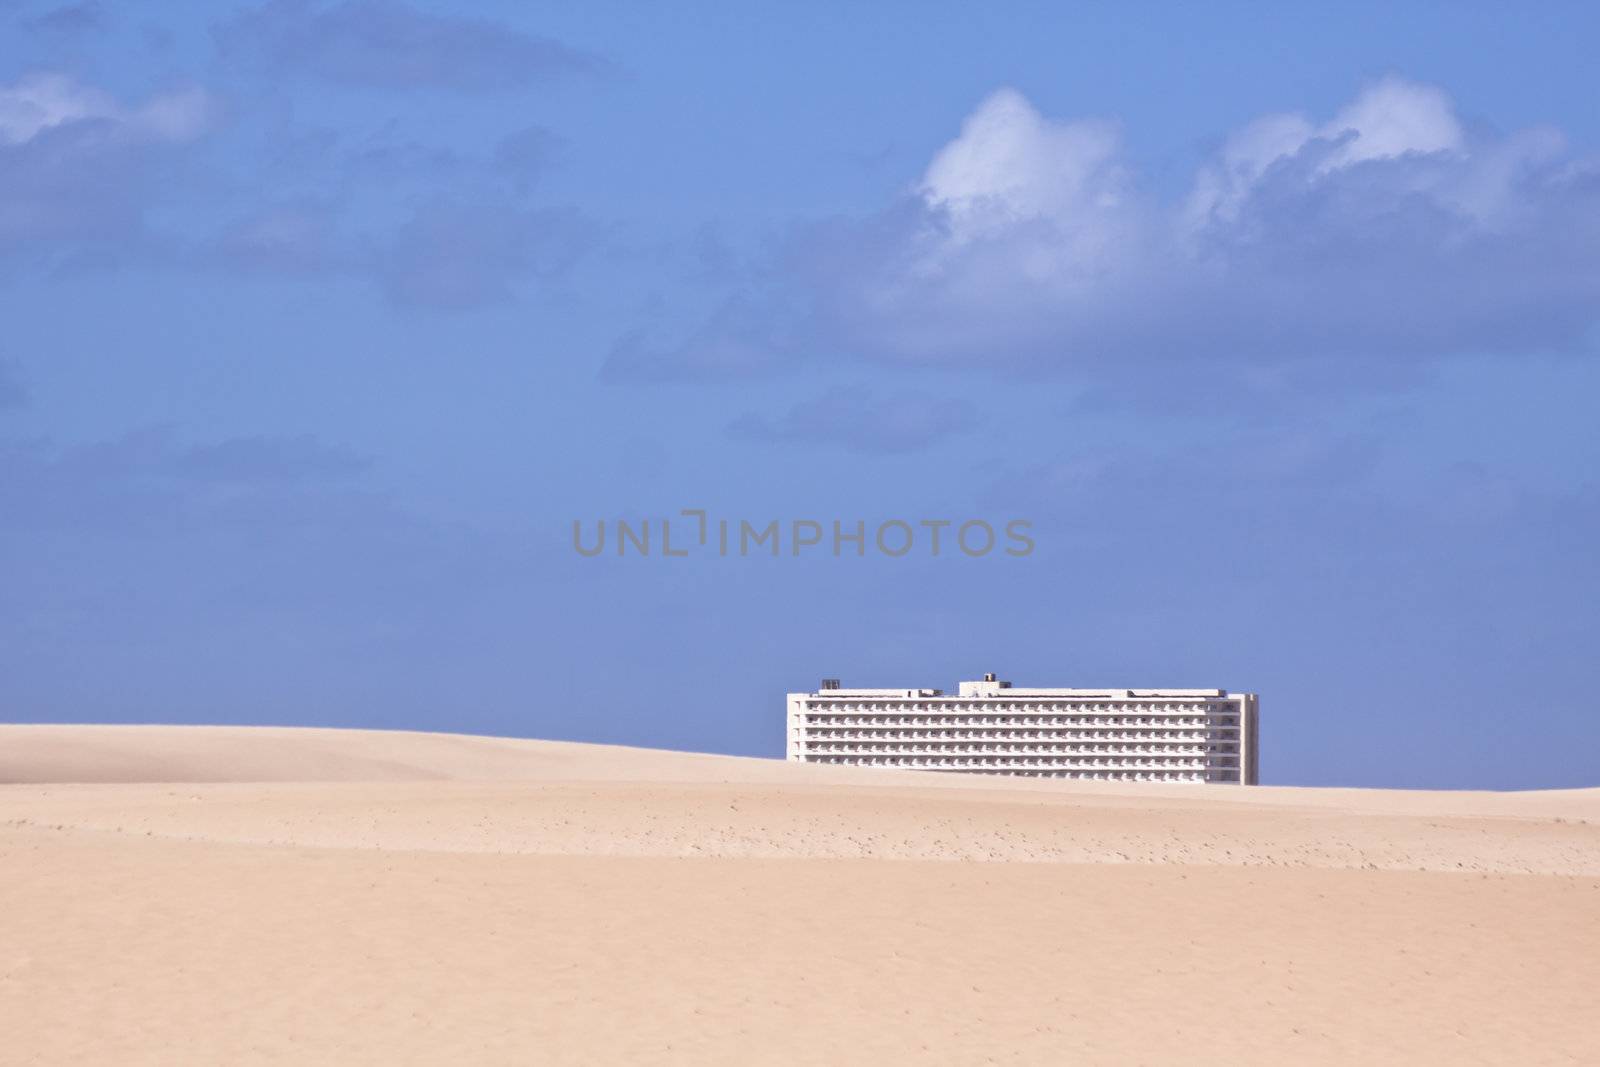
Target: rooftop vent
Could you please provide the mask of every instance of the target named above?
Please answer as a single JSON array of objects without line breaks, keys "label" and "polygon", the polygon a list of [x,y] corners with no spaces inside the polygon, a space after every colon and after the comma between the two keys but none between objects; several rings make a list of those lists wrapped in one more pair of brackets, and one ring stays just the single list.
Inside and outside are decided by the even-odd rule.
[{"label": "rooftop vent", "polygon": [[821,681],[820,690],[824,691],[829,690],[836,690],[841,688],[841,680],[836,678],[825,678]]}]

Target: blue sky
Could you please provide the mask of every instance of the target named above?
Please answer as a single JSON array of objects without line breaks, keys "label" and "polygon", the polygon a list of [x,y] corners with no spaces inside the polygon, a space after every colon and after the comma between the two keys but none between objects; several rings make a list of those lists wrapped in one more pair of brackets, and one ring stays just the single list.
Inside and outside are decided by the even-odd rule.
[{"label": "blue sky", "polygon": [[[1582,5],[1331,5],[1322,13],[1241,5],[708,5],[299,3],[65,6],[0,0],[0,711],[8,720],[284,723],[456,730],[777,755],[784,693],[835,675],[860,684],[946,686],[992,669],[1026,684],[1223,686],[1262,693],[1264,782],[1514,789],[1596,784],[1600,729],[1591,686],[1599,596],[1600,125],[1585,51],[1600,27]],[[572,550],[572,523],[683,519],[685,507],[747,521],[1028,520],[1037,548],[1027,557],[907,554],[585,558]]]}]

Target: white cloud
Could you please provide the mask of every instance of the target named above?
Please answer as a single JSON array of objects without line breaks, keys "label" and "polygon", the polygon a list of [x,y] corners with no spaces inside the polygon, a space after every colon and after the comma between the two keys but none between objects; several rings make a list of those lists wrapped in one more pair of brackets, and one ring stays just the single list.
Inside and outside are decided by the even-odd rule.
[{"label": "white cloud", "polygon": [[10,86],[0,87],[0,143],[17,144],[30,140],[41,131],[70,122],[111,116],[117,112],[116,102],[106,94],[79,84],[60,74],[41,74],[24,78]]},{"label": "white cloud", "polygon": [[[901,365],[1059,366],[1091,379],[1152,379],[1137,368],[1158,360],[1168,376],[1216,390],[1241,382],[1289,380],[1273,368],[1317,364],[1319,380],[1376,380],[1385,366],[1459,353],[1575,350],[1587,344],[1600,306],[1600,163],[1570,156],[1559,133],[1539,128],[1503,135],[1461,122],[1448,95],[1436,88],[1390,78],[1368,86],[1324,122],[1293,112],[1266,115],[1242,126],[1198,166],[1186,192],[1167,202],[1143,191],[1111,122],[1046,117],[1014,90],[1001,90],[980,103],[900,202],[864,219],[828,222],[802,230],[769,272],[780,316],[805,326],[787,332],[786,352],[845,353]],[[613,360],[615,372],[709,372],[698,351],[753,352],[744,369],[779,366],[791,356],[761,347],[762,324],[741,320],[738,346],[722,343],[715,316],[684,345],[655,347],[647,360],[637,338]]]},{"label": "white cloud", "polygon": [[1233,222],[1254,186],[1274,164],[1291,159],[1316,142],[1324,147],[1313,170],[1320,176],[1363,162],[1393,160],[1407,155],[1464,154],[1467,140],[1448,96],[1439,89],[1390,77],[1369,86],[1327,122],[1319,126],[1299,113],[1269,115],[1256,119],[1229,136],[1218,155],[1199,170],[1183,216],[1191,229],[1214,221]]},{"label": "white cloud", "polygon": [[[857,243],[856,272],[815,278],[826,328],[846,332],[848,345],[897,362],[1061,361],[1109,368],[1135,355],[1223,350],[1293,359],[1311,353],[1418,353],[1578,343],[1572,324],[1587,316],[1597,253],[1583,250],[1597,190],[1562,169],[1564,142],[1549,130],[1470,137],[1446,93],[1436,88],[1389,77],[1368,86],[1324,123],[1295,113],[1266,115],[1241,127],[1198,169],[1187,198],[1169,205],[1139,195],[1113,123],[1044,117],[1017,92],[1003,89],[981,102],[952,141],[935,154],[917,191],[924,212],[888,240],[879,232]],[[850,261],[850,251],[835,248],[830,261]]]},{"label": "white cloud", "polygon": [[960,136],[936,154],[925,174],[920,189],[930,205],[950,211],[958,235],[980,233],[997,226],[1036,218],[1077,225],[1087,215],[1118,209],[1125,199],[1123,170],[1118,160],[1120,139],[1115,125],[1096,121],[1054,122],[1041,116],[1019,92],[1005,88],[988,97],[964,123]]},{"label": "white cloud", "polygon": [[1115,124],[1096,120],[1057,122],[1043,117],[1019,92],[1005,88],[989,96],[964,123],[960,135],[935,155],[915,192],[928,207],[945,219],[946,226],[914,256],[913,271],[930,276],[961,267],[953,258],[975,244],[1003,238],[1019,227],[1032,227],[1051,235],[1015,261],[1022,275],[1036,283],[1104,272],[1133,239],[1133,207],[1127,171],[1121,161],[1121,136]]},{"label": "white cloud", "polygon": [[216,116],[217,104],[204,90],[192,87],[153,96],[137,106],[127,107],[105,92],[58,73],[41,73],[24,77],[9,86],[0,86],[0,145],[21,145],[49,130],[79,122],[106,121],[112,130],[136,140],[181,141],[193,139],[203,133]]},{"label": "white cloud", "polygon": [[1332,140],[1345,138],[1339,151],[1325,164],[1329,167],[1349,165],[1367,160],[1390,159],[1409,153],[1462,152],[1466,138],[1447,95],[1436,88],[1389,78],[1368,87],[1321,129],[1320,136]]}]

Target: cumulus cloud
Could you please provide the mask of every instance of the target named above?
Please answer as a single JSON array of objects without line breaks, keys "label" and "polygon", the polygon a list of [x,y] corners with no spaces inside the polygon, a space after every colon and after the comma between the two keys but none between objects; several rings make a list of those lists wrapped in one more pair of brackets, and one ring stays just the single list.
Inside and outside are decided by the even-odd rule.
[{"label": "cumulus cloud", "polygon": [[[1160,198],[1146,189],[1124,155],[1117,126],[1102,120],[1050,119],[1011,89],[984,100],[899,200],[871,217],[833,220],[804,227],[769,268],[789,319],[802,325],[795,353],[846,354],[879,362],[1060,370],[1103,384],[1123,376],[1152,381],[1152,362],[1178,376],[1271,379],[1271,368],[1292,364],[1361,368],[1463,353],[1572,349],[1585,345],[1600,301],[1600,163],[1571,154],[1558,132],[1539,129],[1500,134],[1464,123],[1438,88],[1391,78],[1372,84],[1325,121],[1298,114],[1266,115],[1235,132],[1202,164],[1181,196]],[[649,345],[633,336],[613,354],[611,372],[668,378],[673,366],[709,374],[697,349],[750,353],[749,368],[777,368],[791,361],[757,344],[763,324],[739,319],[736,345],[728,343],[713,318],[688,343]],[[1316,375],[1337,386],[1338,373]]]},{"label": "cumulus cloud", "polygon": [[728,434],[737,439],[766,443],[796,443],[819,447],[837,447],[859,453],[901,453],[915,451],[974,428],[976,421],[971,405],[957,400],[904,392],[885,397],[870,390],[837,386],[776,416],[750,412],[728,424]]},{"label": "cumulus cloud", "polygon": [[253,60],[280,69],[298,70],[335,83],[390,89],[423,88],[482,91],[521,87],[552,76],[596,70],[598,59],[555,41],[525,33],[489,20],[424,12],[401,3],[378,0],[353,0],[326,8],[298,0],[275,0],[221,25],[214,34],[225,57]]},{"label": "cumulus cloud", "polygon": [[1262,116],[1230,136],[1220,152],[1199,171],[1183,219],[1190,228],[1237,221],[1254,192],[1274,165],[1291,160],[1310,148],[1316,160],[1311,176],[1316,181],[1329,181],[1340,171],[1365,162],[1434,157],[1435,167],[1414,169],[1409,176],[1411,192],[1439,197],[1469,215],[1486,215],[1498,204],[1478,203],[1452,195],[1495,176],[1495,160],[1509,151],[1537,157],[1561,146],[1549,132],[1536,132],[1504,145],[1486,141],[1472,147],[1447,95],[1438,89],[1389,78],[1372,85],[1320,128],[1300,113]]},{"label": "cumulus cloud", "polygon": [[1085,278],[1108,266],[1130,234],[1131,180],[1121,161],[1121,135],[1113,124],[1097,121],[1051,122],[1040,115],[1019,93],[1008,89],[992,94],[963,125],[960,136],[935,155],[916,193],[929,211],[940,215],[944,224],[938,240],[929,242],[915,265],[930,276],[963,251],[1019,228],[1042,222],[1052,227],[1053,242],[1046,254],[1019,265],[1026,275],[1059,277],[1067,271]]}]

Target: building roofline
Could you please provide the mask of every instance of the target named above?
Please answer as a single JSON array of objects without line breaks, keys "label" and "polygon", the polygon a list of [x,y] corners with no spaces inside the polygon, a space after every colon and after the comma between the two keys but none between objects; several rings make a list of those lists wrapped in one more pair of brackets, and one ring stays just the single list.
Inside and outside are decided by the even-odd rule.
[{"label": "building roofline", "polygon": [[1233,693],[1221,688],[1077,688],[1067,687],[1017,688],[1005,682],[985,681],[960,682],[957,694],[950,694],[938,689],[918,688],[856,688],[828,687],[806,693],[790,693],[790,697],[834,698],[969,699],[977,697],[996,698],[1093,698],[1112,699],[1193,698],[1249,696],[1254,694]]}]

